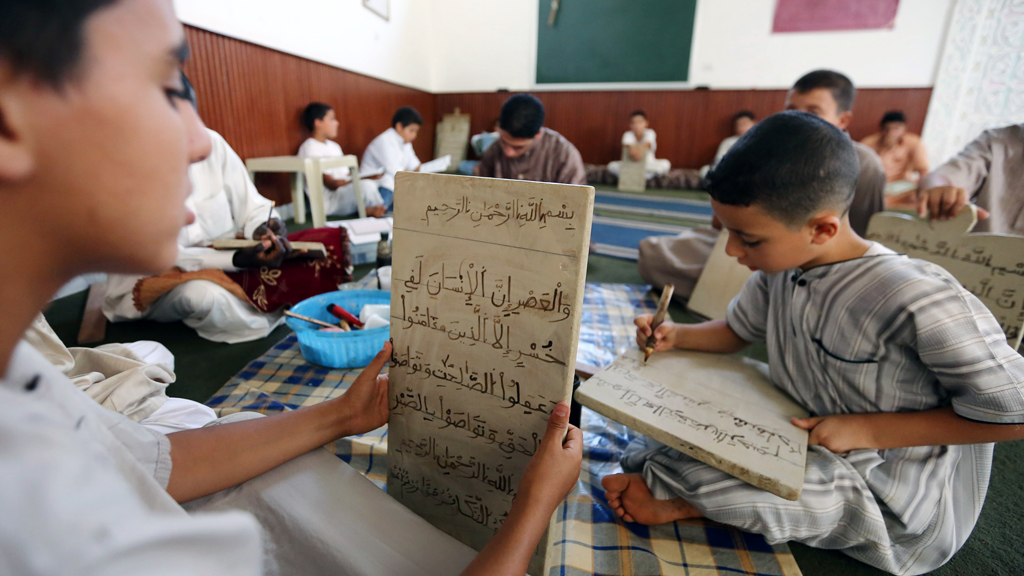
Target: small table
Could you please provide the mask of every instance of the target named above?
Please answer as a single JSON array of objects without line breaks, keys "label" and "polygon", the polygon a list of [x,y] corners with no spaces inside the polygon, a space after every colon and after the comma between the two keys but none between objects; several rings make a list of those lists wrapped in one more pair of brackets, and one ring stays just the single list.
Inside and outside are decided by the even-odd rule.
[{"label": "small table", "polygon": [[246,166],[250,178],[254,180],[256,172],[281,172],[292,173],[292,200],[295,212],[294,218],[296,223],[305,223],[305,205],[304,182],[309,194],[313,226],[319,228],[325,225],[326,219],[324,199],[323,171],[344,166],[350,169],[359,217],[367,217],[358,172],[358,161],[355,155],[347,155],[339,157],[314,157],[282,156],[247,159]]}]

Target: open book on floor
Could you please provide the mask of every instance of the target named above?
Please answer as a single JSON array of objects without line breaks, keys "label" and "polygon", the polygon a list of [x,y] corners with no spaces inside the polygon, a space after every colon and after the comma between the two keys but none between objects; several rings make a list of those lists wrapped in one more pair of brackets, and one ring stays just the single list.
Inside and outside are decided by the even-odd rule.
[{"label": "open book on floor", "polygon": [[634,349],[626,353],[580,386],[575,396],[581,404],[683,453],[787,500],[798,500],[803,484],[808,434],[790,423],[790,417],[807,417],[807,412],[769,382],[766,365],[741,356],[672,350],[653,354],[645,365],[642,351]]}]

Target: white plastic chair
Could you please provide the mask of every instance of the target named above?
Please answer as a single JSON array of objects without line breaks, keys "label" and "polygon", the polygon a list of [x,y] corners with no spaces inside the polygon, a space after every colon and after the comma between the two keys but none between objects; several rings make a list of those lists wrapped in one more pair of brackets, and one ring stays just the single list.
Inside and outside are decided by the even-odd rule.
[{"label": "white plastic chair", "polygon": [[363,197],[360,187],[358,161],[355,155],[347,155],[339,157],[321,157],[317,158],[293,156],[286,156],[255,158],[247,159],[246,165],[250,178],[254,180],[256,172],[281,172],[292,173],[292,200],[295,212],[294,218],[296,223],[305,223],[305,193],[304,188],[308,188],[313,227],[324,227],[326,220],[324,197],[323,171],[340,167],[349,167],[356,199],[359,217],[367,217]]}]

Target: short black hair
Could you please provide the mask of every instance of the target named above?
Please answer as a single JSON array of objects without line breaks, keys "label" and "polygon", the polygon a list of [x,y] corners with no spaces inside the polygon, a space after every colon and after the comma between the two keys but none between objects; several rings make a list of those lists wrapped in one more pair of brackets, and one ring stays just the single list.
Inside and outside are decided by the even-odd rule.
[{"label": "short black hair", "polygon": [[734,115],[732,119],[733,123],[742,118],[748,118],[752,121],[756,120],[756,115],[751,111],[747,110],[743,110],[738,112]]},{"label": "short black hair", "polygon": [[514,138],[532,138],[539,133],[545,118],[545,110],[541,101],[531,94],[524,93],[514,95],[505,101],[500,111],[500,128],[506,131]]},{"label": "short black hair", "polygon": [[398,109],[393,116],[391,126],[393,127],[397,124],[401,124],[402,126],[417,125],[422,125],[423,121],[422,117],[418,111],[412,107],[406,106]]},{"label": "short black hair", "polygon": [[313,102],[306,106],[302,114],[302,124],[309,132],[313,132],[315,128],[315,121],[324,119],[327,113],[333,109],[332,107],[326,104],[318,102]]},{"label": "short black hair", "polygon": [[887,124],[893,122],[906,123],[906,119],[905,115],[902,111],[898,110],[890,110],[885,113],[882,118],[880,123],[880,127],[883,127]]},{"label": "short black hair", "polygon": [[81,62],[84,48],[84,26],[89,17],[95,12],[116,2],[118,0],[1,0],[0,5],[0,59],[10,65],[15,75],[28,74],[54,88],[59,88],[76,73]]},{"label": "short black hair", "polygon": [[806,74],[795,82],[791,89],[798,93],[806,93],[816,89],[824,88],[829,90],[837,104],[839,112],[847,112],[853,109],[856,92],[854,85],[848,77],[838,72],[827,70],[816,70]]},{"label": "short black hair", "polygon": [[643,110],[635,110],[629,115],[630,119],[631,119],[636,116],[640,116],[644,118],[646,121],[647,117],[647,116]]},{"label": "short black hair", "polygon": [[846,214],[852,201],[860,171],[858,157],[851,139],[836,127],[812,114],[795,111],[787,111],[772,115],[757,124],[736,142],[708,176],[708,191],[713,199],[722,204],[738,206],[758,206],[774,218],[792,228],[802,226],[811,217],[822,210],[835,209],[841,214]]}]

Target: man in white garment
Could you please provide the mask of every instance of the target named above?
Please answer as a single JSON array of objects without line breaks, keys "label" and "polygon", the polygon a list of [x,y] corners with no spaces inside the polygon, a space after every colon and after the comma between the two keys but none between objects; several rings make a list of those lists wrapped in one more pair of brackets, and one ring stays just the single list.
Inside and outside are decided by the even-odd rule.
[{"label": "man in white garment", "polygon": [[[195,222],[183,228],[178,237],[179,251],[175,266],[186,272],[208,269],[231,271],[260,266],[278,267],[290,253],[285,226],[269,200],[261,196],[249,178],[244,163],[218,133],[206,129],[213,147],[207,159],[189,166],[189,178],[192,184],[192,192],[185,204],[196,216]],[[284,320],[282,312],[264,313],[213,282],[202,280],[192,280],[174,288],[141,311],[136,306],[133,292],[142,275],[110,275],[103,311],[109,321],[118,322],[147,319],[163,322],[183,321],[205,339],[218,342],[237,343],[264,338]],[[246,238],[263,239],[263,244],[240,250],[216,250],[207,247],[215,239],[234,236],[239,232]],[[269,230],[266,222],[271,215]]]},{"label": "man in white garment", "polygon": [[[645,111],[637,110],[630,114],[630,129],[623,134],[621,142],[622,146],[628,148],[627,155],[634,161],[639,161],[647,154],[646,167],[646,175],[648,179],[665,174],[672,168],[669,160],[654,158],[657,147],[656,132],[649,128],[649,123]],[[619,177],[621,170],[621,161],[613,161],[608,164],[608,171]]]},{"label": "man in white garment", "polygon": [[557,505],[577,483],[582,455],[582,434],[568,423],[568,403],[557,404],[538,452],[521,480],[514,505],[503,526],[479,555],[419,518],[322,447],[342,437],[374,430],[387,422],[388,377],[378,375],[390,356],[388,343],[344,395],[313,406],[264,418],[244,413],[219,420],[216,425],[164,435],[97,404],[22,338],[33,319],[62,285],[79,274],[91,272],[154,274],[169,268],[177,259],[179,230],[195,218],[185,205],[190,193],[187,167],[211,154],[210,137],[187,102],[179,68],[188,51],[171,0],[5,0],[0,5],[0,169],[0,212],[7,218],[8,250],[0,252],[0,269],[14,271],[0,285],[4,311],[0,323],[0,574],[39,575],[77,574],[130,575],[254,576],[258,574],[437,575],[522,574]]},{"label": "man in white garment", "polygon": [[422,117],[416,109],[407,106],[398,109],[393,116],[391,127],[376,137],[367,147],[362,158],[361,167],[369,171],[379,169],[385,170],[379,181],[378,187],[385,206],[391,207],[394,197],[394,178],[397,171],[415,171],[419,169],[420,163],[412,146],[423,123]]},{"label": "man in white garment", "polygon": [[[337,138],[339,123],[334,110],[326,104],[315,102],[310,104],[303,110],[302,123],[311,135],[300,147],[297,155],[301,157],[340,157],[344,154],[339,144],[332,139]],[[336,216],[348,216],[356,213],[358,209],[354,186],[349,167],[340,167],[323,171],[325,214]],[[373,180],[382,177],[379,175],[369,178],[362,177],[359,181],[367,216],[382,217],[387,209]]]}]

